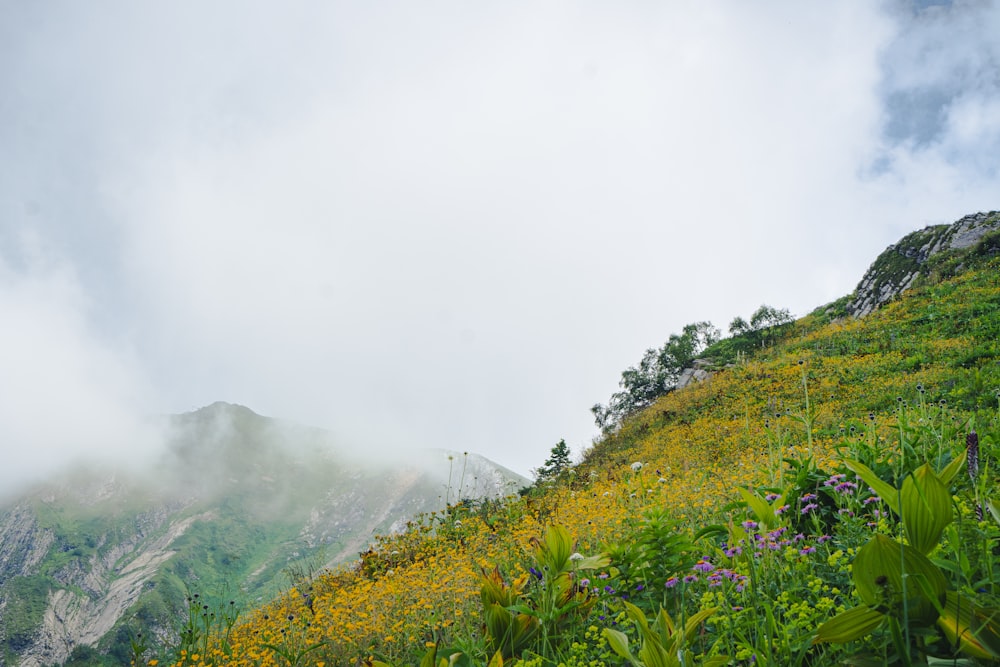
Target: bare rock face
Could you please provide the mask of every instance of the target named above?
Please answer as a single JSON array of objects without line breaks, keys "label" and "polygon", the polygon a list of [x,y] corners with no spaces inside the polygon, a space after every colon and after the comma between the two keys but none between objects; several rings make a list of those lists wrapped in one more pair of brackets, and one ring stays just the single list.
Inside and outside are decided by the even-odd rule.
[{"label": "bare rock face", "polygon": [[684,369],[680,374],[676,383],[675,390],[681,389],[695,382],[701,382],[707,380],[712,374],[710,370],[710,361],[698,359],[693,362],[692,366]]},{"label": "bare rock face", "polygon": [[979,244],[985,236],[1000,229],[1000,213],[994,211],[987,213],[982,212],[966,216],[950,225],[935,225],[912,233],[887,248],[870,267],[856,289],[854,297],[847,307],[848,312],[858,318],[866,315],[892,300],[911,287],[922,276],[927,274],[930,266],[945,253],[958,254]]},{"label": "bare rock face", "polygon": [[50,591],[47,608],[34,642],[22,655],[20,667],[40,667],[65,661],[76,644],[95,645],[119,620],[139,597],[145,584],[155,575],[158,567],[174,555],[171,544],[187,530],[194,521],[212,519],[208,512],[171,522],[154,536],[147,537],[139,535],[115,547],[102,557],[94,556],[90,559],[88,570],[79,572],[80,593],[69,587]]},{"label": "bare rock face", "polygon": [[52,531],[40,527],[29,505],[23,502],[15,505],[0,518],[0,577],[5,578],[29,575],[47,553],[55,538]]}]

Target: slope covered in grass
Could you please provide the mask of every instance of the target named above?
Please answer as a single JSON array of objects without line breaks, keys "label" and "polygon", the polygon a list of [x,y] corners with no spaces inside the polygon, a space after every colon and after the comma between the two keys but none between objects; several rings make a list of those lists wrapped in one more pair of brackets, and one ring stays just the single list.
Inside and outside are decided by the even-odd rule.
[{"label": "slope covered in grass", "polygon": [[[356,566],[305,580],[275,603],[245,616],[232,628],[201,616],[206,632],[181,646],[175,664],[340,665],[379,661],[415,665],[431,650],[465,664],[581,665],[624,664],[622,637],[639,664],[675,664],[677,654],[694,664],[831,664],[849,655],[862,655],[873,664],[922,664],[932,655],[958,655],[945,627],[934,625],[948,610],[911,616],[921,592],[907,589],[900,618],[889,582],[884,612],[874,610],[863,635],[816,638],[819,627],[845,611],[870,605],[852,578],[851,562],[877,535],[909,545],[896,513],[845,461],[861,462],[895,489],[927,460],[938,471],[964,456],[969,431],[978,428],[979,468],[945,480],[953,497],[946,523],[926,557],[944,573],[950,595],[966,595],[984,610],[1000,604],[994,577],[999,530],[984,507],[995,494],[1000,343],[1000,258],[972,255],[958,276],[912,289],[902,298],[864,318],[832,320],[823,308],[793,324],[778,343],[715,373],[708,380],[668,394],[596,443],[581,463],[560,480],[508,501],[458,505],[411,524],[405,533],[381,538]],[[644,636],[638,614],[652,623],[662,607],[674,620],[694,619],[686,647],[645,636],[646,658],[638,655]],[[553,524],[571,536],[573,557],[560,559]],[[990,647],[976,654],[966,639],[960,656],[990,665]],[[969,637],[989,643],[989,631],[968,620]],[[656,641],[664,644],[662,663],[653,654]],[[602,552],[608,559],[579,560]]]}]

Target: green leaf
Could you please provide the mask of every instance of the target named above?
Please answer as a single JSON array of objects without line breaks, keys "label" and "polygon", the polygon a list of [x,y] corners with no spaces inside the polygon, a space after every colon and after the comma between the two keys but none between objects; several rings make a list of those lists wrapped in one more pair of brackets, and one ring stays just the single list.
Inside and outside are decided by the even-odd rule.
[{"label": "green leaf", "polygon": [[572,540],[566,528],[560,525],[549,525],[545,532],[543,544],[540,550],[542,559],[547,561],[550,567],[556,572],[560,572],[565,569],[572,551]]},{"label": "green leaf", "polygon": [[649,629],[648,622],[643,611],[635,605],[625,600],[624,603],[628,617],[637,623],[641,631],[648,631]]},{"label": "green leaf", "polygon": [[905,604],[909,618],[919,623],[932,623],[937,617],[936,603],[943,599],[947,588],[947,582],[942,572],[928,558],[911,546],[902,544],[884,535],[876,535],[861,548],[855,558],[852,567],[852,576],[859,596],[868,607],[902,618]]},{"label": "green leaf", "polygon": [[607,553],[601,553],[596,555],[586,557],[581,560],[576,561],[575,569],[580,570],[586,570],[603,568],[608,566],[611,560]]},{"label": "green leaf", "polygon": [[857,640],[871,633],[885,621],[885,614],[865,606],[858,606],[843,612],[822,624],[813,640],[813,644],[828,642],[835,643],[844,643]]},{"label": "green leaf", "polygon": [[695,542],[702,538],[709,537],[719,537],[728,536],[729,532],[728,528],[726,526],[719,524],[712,524],[702,528],[695,533],[692,539]]},{"label": "green leaf", "polygon": [[862,480],[868,484],[889,508],[899,515],[898,493],[896,488],[880,479],[872,470],[860,462],[847,459],[843,461],[847,467],[858,475]]},{"label": "green leaf", "polygon": [[730,664],[730,660],[728,656],[714,656],[710,658],[706,658],[701,664],[701,667],[724,667]]},{"label": "green leaf", "polygon": [[[683,640],[685,644],[690,643],[700,628],[701,624],[708,618],[718,611],[718,607],[712,607],[714,608],[704,609],[693,615],[686,621],[685,627],[683,635]],[[676,650],[682,647],[675,645]]]},{"label": "green leaf", "polygon": [[997,502],[992,499],[987,499],[987,506],[990,513],[998,524],[1000,524],[1000,506]]},{"label": "green leaf", "polygon": [[967,450],[963,450],[962,454],[951,461],[945,468],[940,471],[937,475],[941,482],[946,486],[950,485],[955,476],[963,469],[967,467]]},{"label": "green leaf", "polygon": [[777,518],[771,506],[763,499],[749,490],[744,488],[737,488],[739,492],[761,524],[773,529],[777,526]]},{"label": "green leaf", "polygon": [[614,652],[621,657],[626,659],[634,664],[638,664],[629,649],[629,644],[628,637],[622,632],[610,628],[606,628],[601,632]]},{"label": "green leaf", "polygon": [[945,528],[952,520],[953,516],[950,493],[930,466],[925,463],[905,479],[901,493],[901,514],[906,534],[911,545],[923,554],[929,554],[938,543]]},{"label": "green leaf", "polygon": [[676,659],[665,648],[661,642],[659,635],[648,627],[640,627],[640,633],[642,636],[642,643],[638,655],[639,661],[646,667],[675,667]]},{"label": "green leaf", "polygon": [[653,625],[654,629],[660,638],[661,643],[666,646],[670,644],[672,638],[676,630],[675,625],[665,608],[661,607]]},{"label": "green leaf", "polygon": [[420,662],[420,667],[436,667],[437,657],[437,644],[429,648],[429,649]]},{"label": "green leaf", "polygon": [[943,611],[937,621],[938,626],[953,644],[957,644],[962,652],[973,657],[988,660],[1000,658],[1000,610],[980,608],[970,601],[954,592],[948,592]]}]

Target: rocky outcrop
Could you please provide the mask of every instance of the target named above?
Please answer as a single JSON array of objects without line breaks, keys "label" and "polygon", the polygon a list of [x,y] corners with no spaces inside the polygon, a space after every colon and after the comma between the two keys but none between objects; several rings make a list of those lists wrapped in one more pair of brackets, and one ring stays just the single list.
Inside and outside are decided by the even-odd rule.
[{"label": "rocky outcrop", "polygon": [[175,554],[169,547],[196,521],[212,519],[208,512],[170,523],[163,533],[144,541],[140,536],[119,544],[101,556],[92,556],[87,571],[81,571],[79,580],[71,583],[79,585],[51,591],[41,627],[33,645],[22,653],[21,667],[37,667],[64,662],[75,645],[94,645],[113,627],[139,597],[145,584],[155,575],[159,567]]},{"label": "rocky outcrop", "polygon": [[29,504],[22,502],[10,508],[7,512],[0,514],[0,582],[15,577],[30,575],[47,554],[55,539],[51,530],[41,528]]},{"label": "rocky outcrop", "polygon": [[696,359],[691,366],[686,368],[681,371],[674,389],[679,390],[695,382],[699,382],[707,380],[712,374],[710,370],[712,366],[710,360]]},{"label": "rocky outcrop", "polygon": [[931,226],[907,235],[897,243],[889,246],[875,261],[868,270],[857,287],[853,298],[847,307],[848,313],[860,318],[894,299],[911,286],[922,276],[927,275],[931,265],[945,253],[959,254],[975,247],[989,234],[1000,229],[1000,213],[994,211],[987,213],[979,213],[966,216],[952,224]]}]

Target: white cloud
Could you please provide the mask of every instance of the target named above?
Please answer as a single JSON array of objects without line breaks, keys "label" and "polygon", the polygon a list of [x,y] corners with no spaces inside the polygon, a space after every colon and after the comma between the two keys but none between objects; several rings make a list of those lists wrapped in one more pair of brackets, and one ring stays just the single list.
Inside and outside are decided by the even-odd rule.
[{"label": "white cloud", "polygon": [[[68,174],[54,176],[49,161],[32,160],[34,139],[14,135],[31,187],[76,199],[68,184],[78,172],[94,183],[79,217],[96,228],[104,272],[93,272],[85,238],[74,252],[84,295],[101,288],[105,297],[87,314],[107,332],[121,325],[167,410],[188,410],[220,399],[243,403],[260,412],[331,427],[355,445],[439,446],[477,451],[527,473],[562,436],[579,449],[594,433],[588,408],[614,391],[619,372],[690,320],[712,319],[720,328],[764,302],[801,313],[850,291],[874,256],[903,233],[926,222],[945,222],[985,205],[996,175],[976,145],[996,135],[994,90],[977,82],[990,61],[966,58],[988,35],[968,15],[995,15],[985,6],[910,15],[855,1],[817,9],[804,3],[623,4],[385,5],[304,4],[278,12],[268,4],[231,8],[164,4],[108,14],[80,7],[63,25],[46,15],[6,77],[21,82],[18,120],[66,94],[74,100],[74,113],[53,112],[47,126],[80,128],[46,141],[50,155],[72,158]],[[940,89],[960,69],[964,73],[931,144],[916,142],[893,95]],[[107,343],[75,317],[75,331],[99,351]],[[43,234],[60,239],[72,223],[56,214]],[[969,48],[945,39],[958,25]]]},{"label": "white cloud", "polygon": [[118,461],[123,467],[150,459],[155,435],[144,426],[141,417],[150,406],[148,391],[127,349],[113,347],[127,342],[97,338],[87,321],[88,300],[71,268],[49,257],[40,241],[29,233],[21,241],[23,268],[17,271],[0,259],[0,308],[4,323],[0,331],[0,438],[3,442],[4,465],[0,467],[0,495],[83,458]]}]

